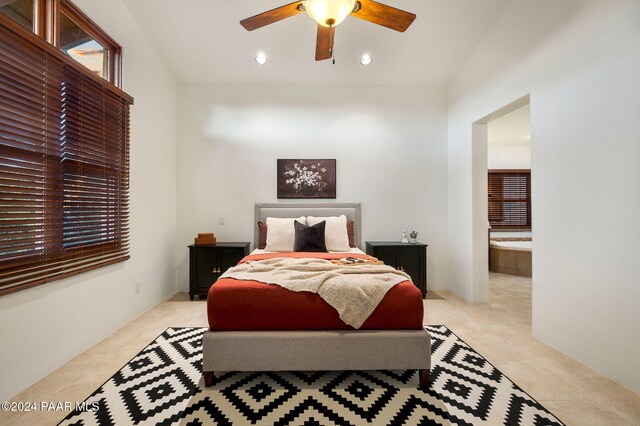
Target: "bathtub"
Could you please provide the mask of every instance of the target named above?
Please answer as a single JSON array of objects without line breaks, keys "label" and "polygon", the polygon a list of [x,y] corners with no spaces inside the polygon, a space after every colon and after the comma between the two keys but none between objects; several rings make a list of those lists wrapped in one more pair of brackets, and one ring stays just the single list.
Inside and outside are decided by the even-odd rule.
[{"label": "bathtub", "polygon": [[532,273],[532,241],[495,241],[491,240],[489,250],[489,270],[496,272],[527,277],[531,277]]}]

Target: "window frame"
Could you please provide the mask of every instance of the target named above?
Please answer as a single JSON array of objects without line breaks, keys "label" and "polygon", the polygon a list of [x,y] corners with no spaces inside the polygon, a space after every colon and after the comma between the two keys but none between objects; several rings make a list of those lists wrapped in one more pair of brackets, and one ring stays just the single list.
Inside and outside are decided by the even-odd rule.
[{"label": "window frame", "polygon": [[2,13],[0,13],[0,24],[9,29],[14,33],[24,38],[29,40],[35,45],[53,56],[66,62],[68,66],[74,67],[77,70],[84,73],[86,77],[90,79],[104,87],[114,94],[121,97],[129,102],[133,105],[133,98],[121,89],[122,80],[121,73],[121,68],[122,48],[114,41],[115,45],[118,49],[118,53],[115,57],[114,64],[114,77],[115,83],[96,75],[83,65],[67,55],[59,47],[59,42],[55,43],[55,29],[58,24],[59,18],[60,0],[35,0],[34,5],[36,9],[34,13],[34,29],[29,30]]},{"label": "window frame", "polygon": [[[63,14],[95,40],[104,47],[107,61],[103,79],[117,87],[121,88],[122,60],[122,50],[121,46],[73,3],[69,0],[33,0],[33,20],[32,33],[61,50],[60,39],[61,23],[61,14]],[[13,22],[10,18],[6,18]]]},{"label": "window frame", "polygon": [[[125,138],[120,153],[124,166],[120,181],[122,192],[118,204],[121,208],[119,219],[120,228],[115,231],[120,243],[119,250],[98,253],[97,249],[115,245],[110,240],[80,247],[70,247],[66,250],[57,250],[62,256],[55,259],[64,260],[85,249],[90,256],[79,257],[69,270],[55,265],[46,270],[35,264],[31,263],[41,257],[42,251],[37,250],[26,253],[19,263],[7,264],[5,270],[0,270],[3,276],[23,274],[21,265],[28,264],[27,273],[34,277],[18,282],[0,285],[0,296],[19,291],[124,261],[130,258],[129,201],[130,158],[129,153],[130,140],[129,109],[134,99],[115,85],[94,73],[65,53],[57,46],[47,41],[53,35],[45,33],[55,27],[50,25],[43,25],[43,18],[49,19],[60,14],[45,13],[37,8],[34,12],[34,29],[30,30],[0,12],[0,29],[21,39],[28,45],[27,50],[34,49],[46,56],[52,65],[57,62],[74,70],[82,76],[86,84],[95,84],[107,96],[114,96],[118,103],[122,102],[122,121],[118,124],[123,132],[121,137]],[[8,150],[15,151],[15,155],[27,157],[36,155],[43,158],[62,170],[61,157],[50,152],[40,155],[34,154],[31,150],[9,146]],[[57,201],[56,206],[47,205],[44,220],[62,223],[64,212],[63,201]],[[53,238],[63,241],[63,226],[54,229],[47,225],[36,225],[45,229],[43,244],[50,245],[51,229],[57,233]],[[34,7],[44,6],[58,10],[59,0],[36,0]],[[53,190],[48,187],[47,194],[51,194]],[[42,108],[48,108],[46,100]],[[45,185],[51,184],[47,177]],[[12,112],[7,110],[10,118]],[[54,177],[53,185],[57,185]]]},{"label": "window frame", "polygon": [[[54,41],[54,46],[61,48],[60,43],[60,15],[63,14],[82,29],[102,46],[104,47],[107,53],[107,59],[106,74],[103,78],[120,88],[120,86],[122,49],[112,38],[76,6],[70,0],[47,0],[58,2],[57,24],[54,27],[55,34]],[[48,1],[46,0],[36,0],[39,1]]]},{"label": "window frame", "polygon": [[[492,230],[508,231],[515,232],[526,232],[531,231],[532,227],[531,200],[531,169],[488,169],[488,220]],[[526,176],[526,184],[525,199],[511,200],[505,198],[505,187],[504,176]],[[501,224],[496,222],[503,222],[508,215],[505,212],[505,203],[514,202],[525,203],[525,208],[526,214],[524,217],[526,223],[514,224]],[[492,199],[493,193],[492,194],[491,175],[500,175],[502,178],[499,183],[499,191],[502,195],[499,200]],[[492,216],[492,210],[497,214]],[[494,190],[496,185],[494,181]]]}]

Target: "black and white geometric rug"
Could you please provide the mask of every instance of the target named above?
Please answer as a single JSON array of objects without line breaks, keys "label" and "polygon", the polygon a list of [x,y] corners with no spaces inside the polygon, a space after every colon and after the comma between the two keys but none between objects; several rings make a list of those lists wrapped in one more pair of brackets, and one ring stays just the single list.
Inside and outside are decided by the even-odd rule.
[{"label": "black and white geometric rug", "polygon": [[71,413],[60,425],[208,425],[382,425],[563,425],[558,419],[510,380],[445,326],[426,326],[432,337],[432,367],[429,386],[418,386],[416,371],[304,372],[230,372],[216,377],[212,388],[203,388],[201,338],[206,328],[169,328],[88,398],[83,410]]}]

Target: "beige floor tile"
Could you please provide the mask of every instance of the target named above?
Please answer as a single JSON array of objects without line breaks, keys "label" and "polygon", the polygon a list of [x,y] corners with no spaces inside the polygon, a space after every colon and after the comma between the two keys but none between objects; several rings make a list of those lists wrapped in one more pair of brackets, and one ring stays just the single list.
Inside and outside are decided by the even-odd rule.
[{"label": "beige floor tile", "polygon": [[608,408],[616,410],[621,416],[633,422],[637,425],[640,425],[640,395],[633,392],[605,377],[597,373],[593,375],[589,376],[572,375],[567,377],[567,380],[581,388],[582,392],[586,394],[590,400],[597,401]]},{"label": "beige floor tile", "polygon": [[578,400],[585,399],[587,395],[583,392],[581,388],[566,379],[555,374],[551,371],[539,365],[538,361],[501,361],[496,361],[495,366],[534,398],[538,400]]},{"label": "beige floor tile", "polygon": [[542,400],[541,403],[569,426],[637,426],[638,423],[631,422],[610,409],[598,403],[589,400],[567,401],[560,401],[554,400],[546,401]]}]

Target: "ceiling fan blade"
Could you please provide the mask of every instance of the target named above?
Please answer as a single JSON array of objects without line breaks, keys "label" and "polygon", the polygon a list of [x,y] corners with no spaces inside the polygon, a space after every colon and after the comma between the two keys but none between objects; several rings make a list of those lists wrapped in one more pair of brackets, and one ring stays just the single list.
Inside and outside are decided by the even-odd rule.
[{"label": "ceiling fan blade", "polygon": [[412,24],[416,17],[415,14],[408,12],[370,0],[359,0],[360,7],[357,11],[352,13],[352,16],[401,32],[404,32]]},{"label": "ceiling fan blade", "polygon": [[296,1],[296,2],[285,5],[240,21],[240,23],[246,30],[251,31],[279,21],[296,15],[304,11],[303,5],[303,1]]},{"label": "ceiling fan blade", "polygon": [[328,28],[320,25],[318,25],[317,35],[316,56],[316,61],[320,61],[333,58],[333,51],[335,31],[335,27]]}]

